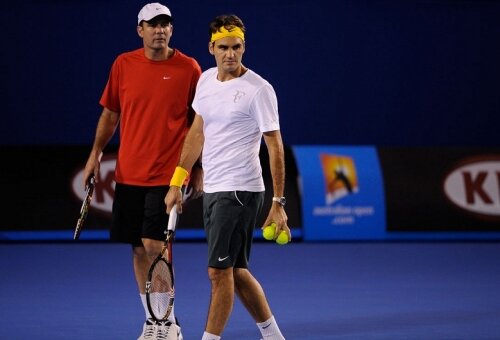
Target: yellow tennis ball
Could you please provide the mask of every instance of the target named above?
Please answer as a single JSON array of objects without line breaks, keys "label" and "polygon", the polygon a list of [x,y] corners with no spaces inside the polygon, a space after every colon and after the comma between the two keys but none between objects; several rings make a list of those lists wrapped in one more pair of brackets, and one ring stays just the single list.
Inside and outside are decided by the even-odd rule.
[{"label": "yellow tennis ball", "polygon": [[263,230],[263,235],[264,239],[269,240],[273,240],[275,235],[275,231],[276,225],[273,221],[270,225],[266,226]]},{"label": "yellow tennis ball", "polygon": [[276,240],[276,243],[281,244],[279,245],[284,245],[288,243],[288,236],[286,232],[285,231],[281,231],[281,232]]}]

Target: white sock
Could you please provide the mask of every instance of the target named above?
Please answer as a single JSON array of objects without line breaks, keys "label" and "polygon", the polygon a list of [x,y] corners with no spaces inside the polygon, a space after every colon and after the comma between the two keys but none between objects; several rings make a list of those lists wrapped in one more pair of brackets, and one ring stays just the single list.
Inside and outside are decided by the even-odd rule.
[{"label": "white sock", "polygon": [[[162,297],[162,295],[166,295],[168,293],[153,293],[158,295],[155,299],[158,303],[157,310],[164,313],[166,310],[168,306],[166,304],[167,299]],[[168,317],[168,321],[169,321],[175,324],[176,323],[174,311],[174,306],[176,305],[172,305],[171,311]]]},{"label": "white sock", "polygon": [[[146,314],[146,318],[152,318],[147,305],[146,296],[145,294],[140,294],[141,300]],[[176,323],[174,311],[174,306],[176,305],[173,305],[171,311],[169,315],[168,320],[173,323]],[[153,300],[158,302],[159,301],[165,301],[164,299],[158,298],[154,298]],[[159,310],[165,310],[166,308],[167,307],[163,308],[160,309],[158,305],[156,308]],[[154,294],[163,294],[161,293],[151,293]],[[151,307],[155,308],[155,306],[153,306]]]},{"label": "white sock", "polygon": [[[168,320],[173,323],[176,324],[176,321],[174,311],[175,304],[173,304],[171,310],[171,311],[168,317]],[[167,301],[164,299],[160,299],[157,301]],[[164,310],[167,308],[165,307],[160,310]],[[161,294],[165,294],[167,293],[163,293]]]},{"label": "white sock", "polygon": [[262,335],[263,339],[268,340],[283,340],[285,339],[280,330],[275,320],[274,316],[270,316],[272,317],[261,323],[257,323],[257,325]]},{"label": "white sock", "polygon": [[152,318],[148,308],[147,306],[146,295],[144,294],[140,294],[140,296],[146,316],[146,319],[148,319]]},{"label": "white sock", "polygon": [[206,332],[206,330],[203,334],[203,336],[201,340],[220,340],[221,338],[222,337]]}]

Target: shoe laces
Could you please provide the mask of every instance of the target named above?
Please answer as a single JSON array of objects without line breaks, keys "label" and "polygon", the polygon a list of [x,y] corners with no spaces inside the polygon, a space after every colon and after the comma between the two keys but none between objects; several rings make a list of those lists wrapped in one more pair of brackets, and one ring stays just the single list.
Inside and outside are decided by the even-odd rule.
[{"label": "shoe laces", "polygon": [[155,333],[155,325],[156,324],[147,322],[144,331],[144,339],[154,339]]},{"label": "shoe laces", "polygon": [[171,322],[165,322],[163,323],[159,323],[158,325],[157,340],[167,340],[170,329]]}]

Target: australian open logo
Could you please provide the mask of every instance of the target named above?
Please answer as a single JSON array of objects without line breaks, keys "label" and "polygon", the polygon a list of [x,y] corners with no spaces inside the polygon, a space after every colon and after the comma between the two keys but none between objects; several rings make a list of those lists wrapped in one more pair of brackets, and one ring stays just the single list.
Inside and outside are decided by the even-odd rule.
[{"label": "australian open logo", "polygon": [[327,154],[321,153],[320,157],[323,170],[325,185],[325,200],[327,205],[330,205],[344,197],[358,192],[359,191],[357,174],[354,160],[349,157],[331,154]]}]

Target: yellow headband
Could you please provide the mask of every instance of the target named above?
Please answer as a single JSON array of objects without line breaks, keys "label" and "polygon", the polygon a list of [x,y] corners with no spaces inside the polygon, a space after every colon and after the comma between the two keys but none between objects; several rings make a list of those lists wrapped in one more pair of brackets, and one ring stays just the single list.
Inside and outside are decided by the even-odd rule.
[{"label": "yellow headband", "polygon": [[213,33],[212,34],[211,38],[211,42],[227,37],[236,37],[241,38],[244,42],[244,33],[241,29],[241,28],[234,26],[230,28],[230,30],[226,29],[223,25],[217,32]]}]

